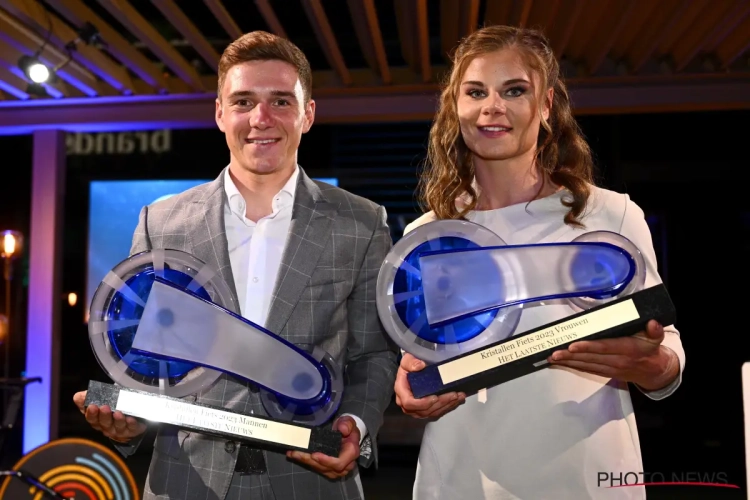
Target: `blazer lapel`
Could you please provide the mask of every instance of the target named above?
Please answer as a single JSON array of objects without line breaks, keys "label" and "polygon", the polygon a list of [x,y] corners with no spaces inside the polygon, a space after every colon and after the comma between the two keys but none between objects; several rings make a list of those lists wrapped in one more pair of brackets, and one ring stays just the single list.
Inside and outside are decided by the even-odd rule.
[{"label": "blazer lapel", "polygon": [[331,227],[339,206],[326,200],[319,188],[301,169],[296,189],[290,229],[278,274],[266,323],[266,329],[280,336],[311,277],[330,237]]},{"label": "blazer lapel", "polygon": [[189,233],[191,237],[193,254],[219,273],[231,290],[235,301],[239,307],[236,289],[232,273],[224,222],[224,201],[225,197],[224,184],[224,170],[221,175],[208,186],[204,196],[194,201],[193,206],[194,212],[191,218],[195,221],[195,225]]}]

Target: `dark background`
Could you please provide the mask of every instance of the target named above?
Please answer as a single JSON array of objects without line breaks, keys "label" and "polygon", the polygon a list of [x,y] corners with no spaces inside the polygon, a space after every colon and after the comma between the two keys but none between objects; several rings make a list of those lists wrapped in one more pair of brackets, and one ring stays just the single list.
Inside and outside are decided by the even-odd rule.
[{"label": "dark background", "polygon": [[[579,117],[579,122],[596,155],[600,185],[629,194],[646,212],[652,231],[660,272],[677,307],[678,323],[687,358],[682,387],[671,397],[657,403],[632,390],[646,471],[668,473],[677,472],[724,473],[728,482],[746,489],[741,376],[741,364],[750,360],[750,351],[745,317],[749,271],[750,227],[747,138],[750,111]],[[298,161],[310,176],[339,177],[340,187],[386,205],[394,239],[399,238],[405,225],[419,215],[414,192],[430,126],[429,122],[364,125],[315,125],[302,141]],[[65,195],[63,292],[85,297],[88,202],[88,181],[98,179],[150,179],[215,178],[229,160],[223,135],[217,130],[170,130],[171,150],[162,154],[150,153],[69,155]],[[89,379],[106,380],[89,347],[82,300],[71,308],[63,297],[59,437],[80,436],[102,441],[88,426],[72,404],[72,393],[85,388]],[[381,436],[381,469],[364,471],[365,494],[409,499],[422,423],[403,416],[393,404]],[[29,235],[32,144],[31,136],[0,137],[0,229],[13,228]],[[14,337],[12,370],[17,374],[23,369],[27,262],[25,257],[17,263],[13,297]],[[737,489],[653,488],[650,498],[746,498]],[[151,449],[146,445],[129,464],[142,483]],[[20,457],[20,427],[2,457],[2,465],[11,466]]]}]

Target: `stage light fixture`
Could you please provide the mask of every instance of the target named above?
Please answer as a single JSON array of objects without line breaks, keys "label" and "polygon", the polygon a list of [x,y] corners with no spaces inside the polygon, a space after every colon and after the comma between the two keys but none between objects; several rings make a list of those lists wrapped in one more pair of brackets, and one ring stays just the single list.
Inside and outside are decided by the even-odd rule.
[{"label": "stage light fixture", "polygon": [[20,68],[29,79],[36,84],[46,83],[54,80],[54,72],[35,57],[24,55],[19,60],[18,64]]},{"label": "stage light fixture", "polygon": [[76,30],[78,37],[65,44],[65,49],[68,56],[64,61],[54,68],[50,68],[39,60],[39,55],[43,52],[48,40],[46,40],[33,56],[24,55],[19,58],[18,65],[30,82],[27,88],[28,94],[40,97],[49,97],[48,91],[44,88],[44,84],[53,84],[57,82],[57,72],[69,63],[72,59],[73,52],[77,50],[77,43],[81,41],[88,45],[98,44],[99,45],[104,45],[99,32],[95,26],[88,21]]},{"label": "stage light fixture", "polygon": [[80,28],[76,30],[79,36],[79,39],[88,45],[92,45],[96,44],[101,45],[105,45],[97,28],[93,24],[89,22],[85,22]]}]

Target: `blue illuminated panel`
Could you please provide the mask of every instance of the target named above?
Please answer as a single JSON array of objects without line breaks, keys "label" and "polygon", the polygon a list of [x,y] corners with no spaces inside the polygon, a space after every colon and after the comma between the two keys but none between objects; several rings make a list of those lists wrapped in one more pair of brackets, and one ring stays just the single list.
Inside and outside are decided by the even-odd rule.
[{"label": "blue illuminated panel", "polygon": [[184,191],[208,181],[204,179],[196,180],[148,180],[126,181],[94,181],[90,183],[90,198],[86,300],[86,311],[100,282],[113,267],[129,256],[134,231],[138,223],[139,213],[143,207],[156,201]]}]

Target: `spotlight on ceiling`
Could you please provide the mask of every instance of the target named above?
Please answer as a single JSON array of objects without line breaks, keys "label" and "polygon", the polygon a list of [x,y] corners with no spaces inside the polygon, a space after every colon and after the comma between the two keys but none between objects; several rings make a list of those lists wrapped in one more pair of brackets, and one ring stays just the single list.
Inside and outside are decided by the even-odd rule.
[{"label": "spotlight on ceiling", "polygon": [[40,62],[37,58],[25,55],[19,59],[18,66],[31,81],[37,84],[45,83],[54,80],[55,76],[51,70],[45,65]]},{"label": "spotlight on ceiling", "polygon": [[79,36],[80,40],[88,45],[99,44],[103,44],[100,34],[98,30],[93,24],[89,22],[85,22],[80,28],[76,30]]}]

